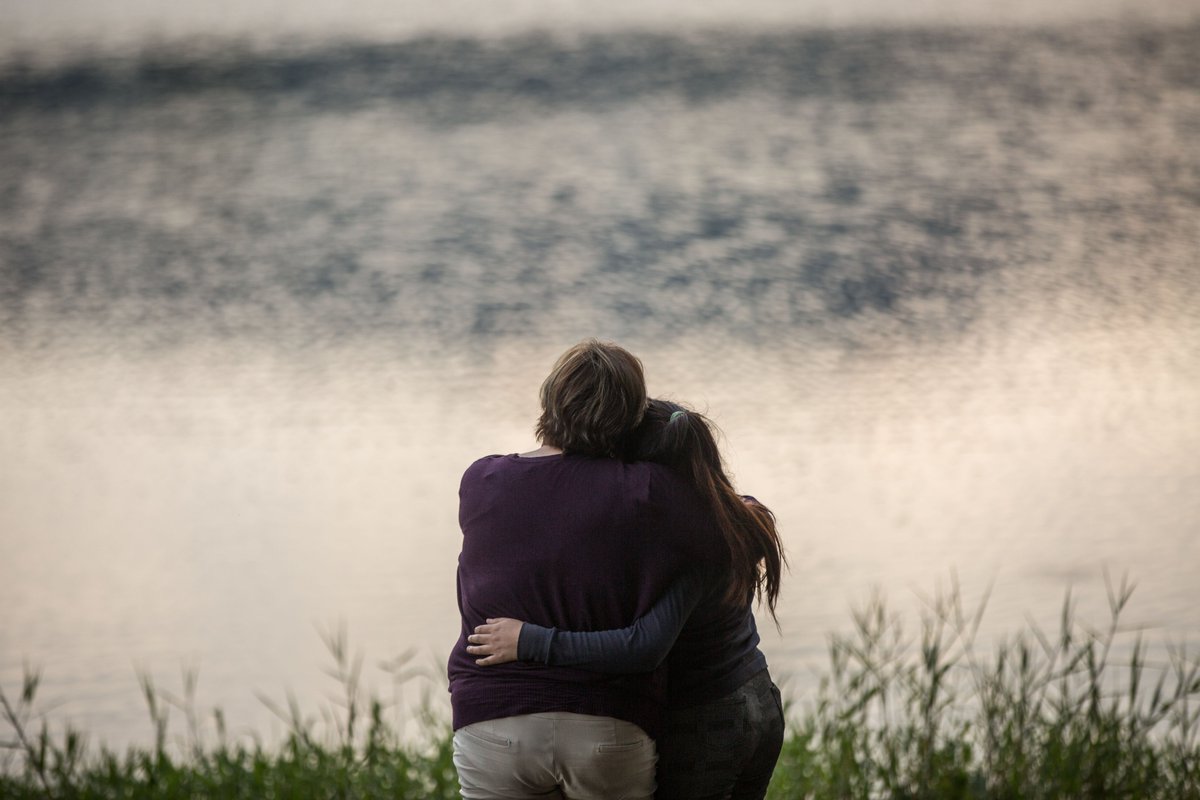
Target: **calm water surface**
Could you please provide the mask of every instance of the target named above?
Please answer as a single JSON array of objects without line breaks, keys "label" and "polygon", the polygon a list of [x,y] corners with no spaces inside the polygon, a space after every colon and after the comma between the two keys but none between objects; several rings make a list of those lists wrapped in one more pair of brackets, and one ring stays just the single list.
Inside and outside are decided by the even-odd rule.
[{"label": "calm water surface", "polygon": [[589,334],[620,340],[644,357],[652,392],[693,402],[720,422],[737,483],[776,510],[792,559],[777,632],[763,630],[768,658],[800,698],[811,691],[828,632],[847,628],[847,608],[878,586],[904,611],[956,575],[970,599],[994,584],[988,632],[1054,619],[1068,586],[1091,619],[1104,618],[1103,568],[1140,581],[1129,619],[1177,641],[1200,633],[1200,358],[1200,28],[1091,26],[1065,31],[932,30],[442,38],[279,51],[122,54],[53,69],[8,67],[0,82],[0,683],[15,688],[25,661],[41,665],[54,711],[113,743],[150,738],[133,671],[141,667],[174,689],[181,664],[200,667],[200,706],[223,706],[234,729],[272,730],[255,690],[279,698],[289,686],[314,713],[330,688],[317,629],[344,620],[382,690],[390,679],[371,665],[413,648],[427,688],[444,703],[438,671],[456,631],[457,478],[476,456],[530,448],[538,384],[559,350]]}]

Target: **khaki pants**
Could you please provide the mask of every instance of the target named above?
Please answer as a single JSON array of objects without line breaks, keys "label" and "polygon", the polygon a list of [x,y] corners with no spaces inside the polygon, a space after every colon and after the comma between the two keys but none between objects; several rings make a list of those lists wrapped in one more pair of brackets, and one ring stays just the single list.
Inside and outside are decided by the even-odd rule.
[{"label": "khaki pants", "polygon": [[656,750],[654,741],[637,725],[613,718],[560,712],[547,712],[492,720],[465,726],[454,733],[454,761],[465,800],[548,798],[556,800],[652,800],[655,789]]}]

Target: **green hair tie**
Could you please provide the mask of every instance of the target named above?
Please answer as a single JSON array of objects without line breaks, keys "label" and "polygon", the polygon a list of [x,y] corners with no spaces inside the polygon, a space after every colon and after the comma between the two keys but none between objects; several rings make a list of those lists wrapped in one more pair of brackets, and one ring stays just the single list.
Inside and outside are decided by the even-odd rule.
[{"label": "green hair tie", "polygon": [[681,410],[673,411],[669,418],[668,422],[673,423],[677,419],[685,415],[686,415],[686,411]]}]

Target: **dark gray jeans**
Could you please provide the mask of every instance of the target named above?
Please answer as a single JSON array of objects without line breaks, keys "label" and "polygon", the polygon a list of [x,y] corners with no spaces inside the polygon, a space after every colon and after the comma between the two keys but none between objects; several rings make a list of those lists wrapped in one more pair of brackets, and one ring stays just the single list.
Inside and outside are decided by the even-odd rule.
[{"label": "dark gray jeans", "polygon": [[780,693],[765,669],[727,696],[705,703],[670,709],[665,733],[658,742],[657,800],[760,800],[764,797],[782,746],[784,723]]}]

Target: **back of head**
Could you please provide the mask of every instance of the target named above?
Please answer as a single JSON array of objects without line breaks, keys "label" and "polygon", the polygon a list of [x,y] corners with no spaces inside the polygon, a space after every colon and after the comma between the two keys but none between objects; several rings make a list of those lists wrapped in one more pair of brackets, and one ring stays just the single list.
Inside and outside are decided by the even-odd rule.
[{"label": "back of head", "polygon": [[699,486],[711,476],[721,482],[730,483],[726,477],[712,423],[700,413],[672,401],[651,398],[648,402],[642,422],[632,436],[630,457],[635,460],[651,461],[671,467]]},{"label": "back of head", "polygon": [[619,345],[588,339],[567,350],[558,360],[542,385],[540,395],[542,411],[536,427],[536,435],[543,444],[558,447],[567,452],[594,456],[611,457],[619,455],[629,435],[642,419],[647,400],[643,369],[640,360]]},{"label": "back of head", "polygon": [[724,468],[713,425],[704,415],[671,401],[653,399],[648,402],[645,415],[631,442],[631,456],[637,460],[653,461],[670,467],[692,484],[708,504],[723,535],[730,554],[731,579],[726,599],[738,605],[755,593],[766,600],[770,612],[774,615],[785,557],[773,514],[758,502],[745,502],[737,493]]}]

